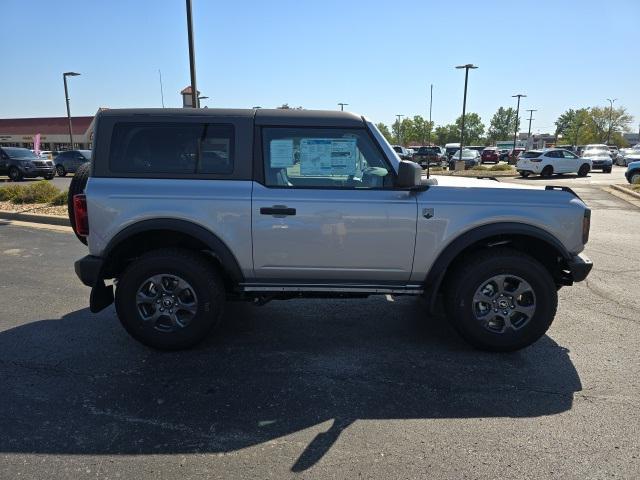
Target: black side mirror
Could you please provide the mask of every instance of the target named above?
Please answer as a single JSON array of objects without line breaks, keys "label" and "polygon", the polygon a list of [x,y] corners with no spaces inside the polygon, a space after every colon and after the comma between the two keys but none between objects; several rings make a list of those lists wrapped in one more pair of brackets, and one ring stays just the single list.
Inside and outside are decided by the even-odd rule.
[{"label": "black side mirror", "polygon": [[421,187],[422,185],[421,181],[422,169],[419,165],[411,161],[401,160],[399,166],[396,184],[396,188],[407,189],[413,189]]}]

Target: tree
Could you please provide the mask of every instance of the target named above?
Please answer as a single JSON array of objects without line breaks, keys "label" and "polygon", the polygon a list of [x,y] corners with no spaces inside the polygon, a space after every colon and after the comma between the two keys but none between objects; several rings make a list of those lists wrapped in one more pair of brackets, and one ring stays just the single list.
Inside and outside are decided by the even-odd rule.
[{"label": "tree", "polygon": [[623,144],[622,132],[628,131],[630,123],[633,121],[633,117],[627,113],[623,106],[612,110],[608,107],[592,107],[574,110],[570,109],[561,114],[556,121],[556,137],[563,136],[563,143],[571,143],[577,145],[592,143],[602,143],[606,142],[611,127],[610,143],[619,145]]},{"label": "tree", "polygon": [[381,122],[376,124],[376,126],[388,142],[393,143],[393,136],[390,131],[389,128],[383,123]]},{"label": "tree", "polygon": [[[481,120],[480,116],[476,113],[466,113],[465,118],[465,130],[464,134],[465,136],[464,141],[465,145],[471,145],[480,142],[484,134],[485,127]],[[456,126],[459,132],[461,130],[462,122],[462,115],[456,121]],[[458,137],[458,142],[460,137]]]},{"label": "tree", "polygon": [[568,143],[574,145],[586,144],[592,142],[594,137],[593,130],[590,121],[589,109],[582,108],[576,110],[570,109],[561,115],[556,122],[556,136],[563,136],[562,142],[558,141],[558,143]]},{"label": "tree", "polygon": [[621,107],[612,109],[609,107],[592,107],[589,111],[590,120],[598,143],[602,143],[607,141],[609,134],[619,133],[629,130],[629,124],[633,121],[633,117],[627,113],[625,108]]},{"label": "tree", "polygon": [[426,145],[430,137],[430,134],[433,130],[433,122],[430,122],[419,115],[415,115],[411,121],[411,131],[409,136],[411,142],[417,143],[421,145]]},{"label": "tree", "polygon": [[510,107],[508,108],[500,107],[498,109],[491,119],[489,128],[487,132],[488,135],[487,140],[494,142],[498,140],[506,140],[511,138],[516,129],[516,119],[518,130],[521,122],[516,117],[516,110]]},{"label": "tree", "polygon": [[459,142],[460,138],[460,130],[457,126],[453,124],[448,124],[450,125],[439,126],[435,128],[434,135],[432,141],[433,142],[439,145],[444,145],[450,143]]}]

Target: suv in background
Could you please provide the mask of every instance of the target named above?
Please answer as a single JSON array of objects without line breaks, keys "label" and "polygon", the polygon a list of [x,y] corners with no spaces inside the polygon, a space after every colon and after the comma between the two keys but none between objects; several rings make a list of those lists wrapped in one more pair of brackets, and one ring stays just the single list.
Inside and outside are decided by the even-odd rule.
[{"label": "suv in background", "polygon": [[63,177],[67,175],[67,173],[75,173],[80,166],[86,163],[90,162],[92,154],[91,150],[72,150],[61,152],[54,160],[56,172],[58,176]]},{"label": "suv in background", "polygon": [[500,156],[499,151],[497,147],[487,147],[482,150],[481,155],[481,163],[486,163],[491,162],[497,164],[500,160]]},{"label": "suv in background", "polygon": [[20,181],[24,178],[31,178],[42,177],[50,181],[54,176],[54,169],[53,162],[42,158],[36,155],[28,149],[15,147],[0,147],[0,175],[8,175],[12,181]]},{"label": "suv in background", "polygon": [[592,164],[592,169],[601,169],[603,173],[611,173],[613,161],[609,148],[603,144],[591,144],[586,146],[581,155],[582,158],[589,159]]},{"label": "suv in background", "polygon": [[444,177],[421,180],[421,168],[412,161],[401,161],[372,122],[349,112],[300,110],[162,109],[112,110],[97,113],[93,161],[79,169],[70,186],[74,232],[89,245],[89,254],[74,264],[81,282],[92,288],[90,306],[93,313],[107,307],[115,300],[116,311],[125,329],[143,344],[162,349],[186,348],[202,340],[220,321],[225,301],[250,301],[259,306],[270,301],[305,297],[362,299],[370,295],[408,295],[424,297],[427,317],[442,297],[449,321],[469,343],[486,350],[507,351],[523,348],[544,335],[555,317],[559,287],[585,279],[593,264],[580,254],[589,237],[590,209],[569,189],[540,188],[468,178]]},{"label": "suv in background", "polygon": [[427,165],[432,166],[442,166],[446,163],[447,157],[443,148],[438,146],[424,146],[419,148],[414,155],[412,160],[420,165],[423,169],[427,167]]},{"label": "suv in background", "polygon": [[527,177],[531,174],[539,174],[543,177],[549,177],[554,174],[575,173],[582,177],[587,175],[591,169],[591,160],[579,157],[572,152],[562,149],[549,149],[547,150],[534,150],[526,151],[520,155],[516,164],[516,168],[519,174],[523,177]]},{"label": "suv in background", "polygon": [[634,184],[640,184],[640,161],[636,161],[628,164],[627,169],[625,173],[625,176],[629,183]]},{"label": "suv in background", "polygon": [[393,145],[392,147],[394,151],[398,154],[399,158],[403,160],[411,160],[412,158],[412,154],[410,150],[402,146],[398,145]]}]

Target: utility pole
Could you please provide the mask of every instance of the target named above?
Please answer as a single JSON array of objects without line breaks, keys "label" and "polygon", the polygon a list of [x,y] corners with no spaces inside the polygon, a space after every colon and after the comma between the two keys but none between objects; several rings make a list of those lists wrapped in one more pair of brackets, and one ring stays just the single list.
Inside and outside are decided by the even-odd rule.
[{"label": "utility pole", "polygon": [[190,72],[191,79],[192,99],[192,108],[198,108],[198,95],[196,81],[195,56],[194,42],[192,18],[192,7],[191,0],[186,0],[187,25],[188,31],[188,44],[189,50]]},{"label": "utility pole", "polygon": [[432,120],[432,109],[433,89],[433,84],[431,84],[430,87],[430,94],[429,115],[429,120],[428,141],[428,145],[431,145],[431,140]]},{"label": "utility pole", "polygon": [[72,124],[70,112],[69,97],[68,93],[67,80],[67,76],[79,76],[81,73],[73,72],[63,72],[63,79],[65,95],[66,106],[68,123],[68,127],[70,146],[70,150],[73,150],[74,146],[73,141],[72,128]]},{"label": "utility pole", "polygon": [[457,69],[465,69],[465,82],[464,86],[463,107],[462,113],[461,132],[460,142],[459,157],[460,161],[462,161],[462,153],[464,142],[464,129],[465,125],[466,105],[467,91],[468,79],[468,75],[469,69],[477,69],[478,67],[472,64],[467,64],[454,67]]},{"label": "utility pole", "polygon": [[341,107],[341,111],[344,111],[344,106],[348,106],[349,105],[348,103],[344,103],[341,102],[337,104]]},{"label": "utility pole", "polygon": [[517,106],[515,122],[514,135],[513,147],[513,151],[514,161],[515,159],[515,152],[517,141],[517,137],[519,122],[519,110],[520,100],[522,97],[526,97],[526,95],[522,94],[515,94],[517,95],[512,95],[513,98],[517,97]]},{"label": "utility pole", "polygon": [[163,88],[161,71],[160,69],[158,70],[159,74],[159,80],[160,86],[161,100],[162,108],[166,107],[165,106],[164,103]]},{"label": "utility pole", "polygon": [[401,144],[401,118],[405,116],[405,115],[398,114],[396,115],[397,119],[397,133],[398,139],[397,137],[398,143],[400,146]]},{"label": "utility pole", "polygon": [[534,109],[527,109],[526,111],[530,112],[529,123],[527,139],[527,148],[529,148],[529,144],[531,135],[531,124],[533,119],[532,116],[533,112],[538,111]]},{"label": "utility pole", "polygon": [[609,125],[609,126],[607,138],[607,145],[609,145],[611,132],[612,130],[612,123],[613,103],[618,100],[616,99],[607,99],[610,103]]}]

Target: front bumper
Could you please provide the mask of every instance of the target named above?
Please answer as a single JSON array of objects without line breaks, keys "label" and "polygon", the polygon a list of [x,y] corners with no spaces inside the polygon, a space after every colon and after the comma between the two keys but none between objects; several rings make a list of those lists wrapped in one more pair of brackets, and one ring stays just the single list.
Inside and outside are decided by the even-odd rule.
[{"label": "front bumper", "polygon": [[88,255],[75,262],[74,267],[76,274],[83,284],[90,287],[95,287],[102,278],[100,276],[104,262],[102,258],[96,256]]},{"label": "front bumper", "polygon": [[54,175],[55,171],[54,167],[37,167],[33,168],[21,168],[24,177],[29,178],[41,177],[52,176]]},{"label": "front bumper", "polygon": [[587,277],[591,270],[593,266],[592,262],[589,258],[582,254],[580,254],[572,257],[567,263],[573,281],[578,282],[583,281]]}]

